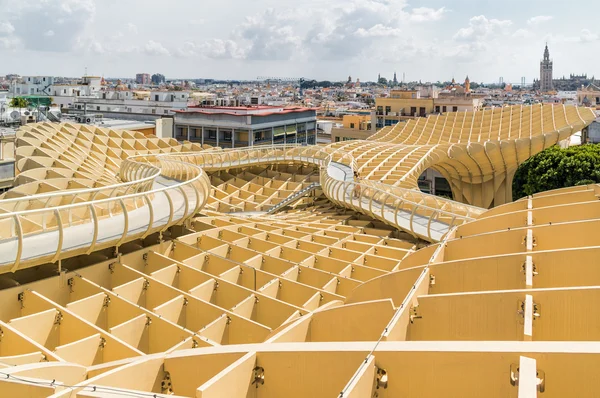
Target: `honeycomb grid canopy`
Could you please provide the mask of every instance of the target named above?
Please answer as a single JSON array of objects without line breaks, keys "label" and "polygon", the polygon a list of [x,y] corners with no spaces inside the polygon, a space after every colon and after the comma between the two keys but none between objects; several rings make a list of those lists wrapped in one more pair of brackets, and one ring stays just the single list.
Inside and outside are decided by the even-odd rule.
[{"label": "honeycomb grid canopy", "polygon": [[[590,109],[565,106],[535,105],[431,116],[381,130],[368,140],[317,146],[264,146],[227,150],[84,125],[40,123],[23,126],[17,134],[16,185],[0,199],[0,392],[1,396],[62,397],[412,397],[595,397],[599,388],[595,370],[600,363],[600,318],[596,303],[600,294],[599,185],[587,185],[541,193],[512,202],[510,188],[516,167],[531,156],[583,129],[596,118]],[[455,201],[418,192],[418,176],[429,167],[437,170],[449,181]]]}]

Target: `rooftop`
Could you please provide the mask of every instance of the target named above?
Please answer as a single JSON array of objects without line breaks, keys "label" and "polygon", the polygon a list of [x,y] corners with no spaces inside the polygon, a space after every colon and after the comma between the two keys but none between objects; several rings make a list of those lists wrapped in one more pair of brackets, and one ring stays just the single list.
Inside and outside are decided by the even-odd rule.
[{"label": "rooftop", "polygon": [[[0,198],[0,396],[69,398],[130,397],[205,397],[264,398],[518,397],[595,397],[600,386],[596,373],[600,360],[600,234],[600,185],[592,184],[537,194],[513,202],[510,191],[515,168],[531,156],[581,131],[597,117],[591,109],[560,105],[533,105],[437,115],[383,128],[368,139],[322,145],[258,146],[233,151],[145,136],[139,132],[70,123],[39,123],[23,125],[16,134],[16,186]],[[419,175],[433,167],[444,176],[455,200],[426,194],[418,190]]]},{"label": "rooftop", "polygon": [[298,107],[290,108],[274,106],[248,106],[234,107],[212,106],[192,106],[194,107],[189,107],[185,110],[175,110],[176,113],[186,113],[215,114],[222,114],[238,116],[246,116],[250,115],[263,116],[268,116],[274,114],[284,114],[306,112],[306,111],[315,110],[314,108]]}]

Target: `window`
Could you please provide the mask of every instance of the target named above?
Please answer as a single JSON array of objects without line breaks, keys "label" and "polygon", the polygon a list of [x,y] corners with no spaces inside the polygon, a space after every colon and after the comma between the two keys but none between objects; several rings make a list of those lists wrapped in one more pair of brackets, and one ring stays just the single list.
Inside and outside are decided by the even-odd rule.
[{"label": "window", "polygon": [[63,89],[63,94],[66,94],[67,90],[65,89]]},{"label": "window", "polygon": [[457,112],[458,111],[458,107],[457,106],[453,106],[453,112]]},{"label": "window", "polygon": [[152,114],[155,114],[156,113],[156,109],[154,107],[152,110]]},{"label": "window", "polygon": [[159,101],[159,95],[155,95],[155,101]]},{"label": "window", "polygon": [[353,129],[355,128],[355,124],[354,123],[350,123],[350,128]]},{"label": "window", "polygon": [[443,105],[442,112],[447,112],[447,108],[448,107],[444,106]]},{"label": "window", "polygon": [[168,110],[166,108],[164,111],[164,114],[168,114]]},{"label": "window", "polygon": [[383,115],[383,107],[381,106],[377,106],[377,115]]},{"label": "window", "polygon": [[98,111],[100,111],[100,106],[97,106],[96,109]]},{"label": "window", "polygon": [[335,142],[340,142],[340,137],[338,136],[335,137]]},{"label": "window", "polygon": [[435,177],[435,195],[442,195],[451,198],[453,197],[451,188],[448,182],[445,178],[441,177]]},{"label": "window", "polygon": [[349,137],[343,137],[343,141],[348,141],[355,140],[355,138]]},{"label": "window", "polygon": [[216,140],[217,137],[216,132],[215,130],[209,130],[208,134],[208,138],[211,139]]},{"label": "window", "polygon": [[436,106],[435,108],[435,112],[438,113],[440,113],[440,106]]},{"label": "window", "polygon": [[420,107],[419,109],[419,113],[421,117],[425,117],[426,115],[426,108],[424,107]]},{"label": "window", "polygon": [[391,106],[386,106],[385,109],[385,113],[387,116],[390,112],[391,114]]},{"label": "window", "polygon": [[415,116],[416,114],[417,108],[415,107],[411,107],[410,116]]},{"label": "window", "polygon": [[232,133],[230,130],[229,132],[225,131],[223,134],[223,139],[226,141],[231,141],[232,137]]}]

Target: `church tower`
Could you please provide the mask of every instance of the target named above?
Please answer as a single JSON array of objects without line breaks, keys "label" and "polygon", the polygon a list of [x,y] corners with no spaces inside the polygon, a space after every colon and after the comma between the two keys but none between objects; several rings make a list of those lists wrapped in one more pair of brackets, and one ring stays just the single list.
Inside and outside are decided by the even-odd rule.
[{"label": "church tower", "polygon": [[550,60],[548,47],[546,43],[543,59],[540,63],[540,90],[543,92],[551,91],[553,88],[553,62]]},{"label": "church tower", "polygon": [[393,81],[393,85],[396,86],[398,85],[398,82],[396,72],[394,72]]},{"label": "church tower", "polygon": [[467,93],[470,92],[470,80],[467,74],[464,85],[465,89],[466,94]]}]

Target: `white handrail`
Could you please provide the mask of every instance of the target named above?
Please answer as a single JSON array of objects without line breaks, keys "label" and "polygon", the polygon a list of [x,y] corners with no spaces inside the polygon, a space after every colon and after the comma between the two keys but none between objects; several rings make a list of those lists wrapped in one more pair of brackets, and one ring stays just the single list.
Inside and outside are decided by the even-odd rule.
[{"label": "white handrail", "polygon": [[[357,183],[353,179],[353,172],[358,170],[358,165],[352,154],[326,147],[284,144],[280,145],[250,147],[242,149],[135,155],[122,162],[119,175],[125,182],[109,186],[9,199],[0,203],[25,201],[30,203],[45,198],[48,205],[51,198],[71,195],[72,199],[55,206],[13,211],[0,214],[0,222],[12,223],[12,227],[3,230],[14,231],[8,236],[0,236],[0,272],[8,265],[12,272],[23,267],[80,253],[86,253],[89,247],[96,249],[118,245],[165,230],[172,225],[183,223],[196,214],[207,202],[212,188],[206,170],[238,167],[251,164],[281,162],[301,162],[315,164],[321,168],[321,185],[327,197],[339,205],[352,208],[426,240],[435,241],[440,239],[450,227],[472,220],[484,210],[406,188],[395,187],[375,181],[363,180]],[[2,243],[7,244],[13,251],[2,253]],[[39,241],[49,246],[48,250],[39,249]],[[96,199],[104,190],[107,197]],[[90,234],[89,241],[83,240],[85,234]],[[17,246],[9,246],[16,239]],[[353,198],[358,190],[358,198]]]}]

